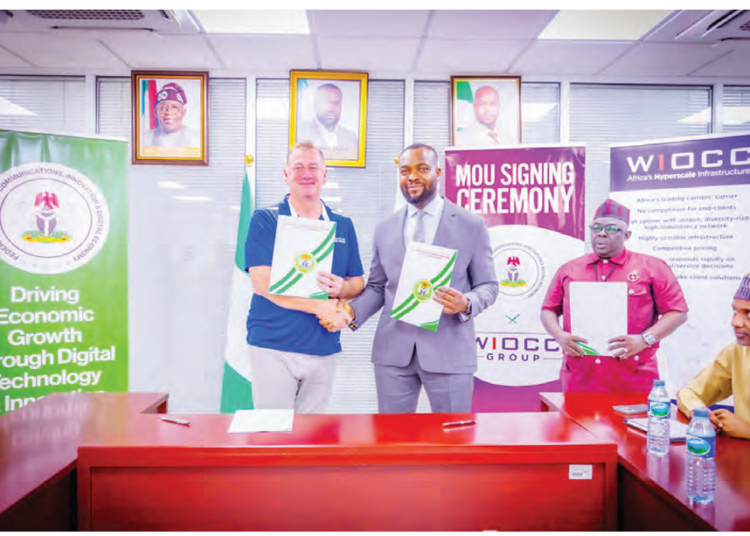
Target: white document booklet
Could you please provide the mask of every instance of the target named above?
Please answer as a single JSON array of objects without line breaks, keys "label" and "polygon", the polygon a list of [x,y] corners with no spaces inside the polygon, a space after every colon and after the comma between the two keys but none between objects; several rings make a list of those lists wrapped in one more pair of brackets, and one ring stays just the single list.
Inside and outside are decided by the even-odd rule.
[{"label": "white document booklet", "polygon": [[279,216],[278,220],[271,271],[269,291],[271,294],[327,300],[329,295],[317,286],[317,276],[320,271],[331,272],[335,240],[336,222]]},{"label": "white document booklet", "polygon": [[627,334],[627,304],[628,298],[626,282],[571,282],[569,286],[572,334],[587,339],[588,343],[578,343],[587,355],[614,356],[613,352],[609,350],[609,339]]},{"label": "white document booklet", "polygon": [[393,308],[390,313],[392,318],[435,332],[437,331],[443,307],[433,300],[434,292],[439,287],[450,286],[457,254],[456,250],[415,242],[411,242],[407,248],[394,300]]},{"label": "white document booklet", "polygon": [[270,409],[266,410],[239,410],[235,412],[228,433],[267,432],[291,432],[292,430],[294,415],[294,410],[290,409]]}]

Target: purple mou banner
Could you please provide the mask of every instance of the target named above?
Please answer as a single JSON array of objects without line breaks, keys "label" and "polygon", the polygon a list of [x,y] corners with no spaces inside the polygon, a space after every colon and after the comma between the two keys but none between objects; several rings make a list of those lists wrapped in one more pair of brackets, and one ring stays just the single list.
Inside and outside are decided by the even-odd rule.
[{"label": "purple mou banner", "polygon": [[463,208],[483,217],[489,230],[493,257],[500,290],[497,302],[476,318],[478,370],[475,379],[473,410],[479,412],[504,411],[538,411],[540,391],[560,391],[559,374],[563,356],[555,340],[546,333],[539,319],[542,302],[551,278],[562,263],[583,254],[585,233],[585,146],[521,147],[478,149],[446,149],[446,197]]},{"label": "purple mou banner", "polygon": [[750,176],[750,135],[740,135],[662,142],[623,146],[612,146],[611,151],[611,191],[625,191],[741,185],[747,184]]},{"label": "purple mou banner", "polygon": [[660,374],[672,396],[734,339],[731,335],[729,306],[742,275],[750,271],[750,251],[747,247],[747,238],[750,234],[750,134],[736,135],[719,135],[612,146],[610,150],[611,164],[611,197],[630,208],[632,236],[626,245],[630,249],[655,256],[667,262],[680,283],[690,309],[687,322],[661,343],[657,356]]}]

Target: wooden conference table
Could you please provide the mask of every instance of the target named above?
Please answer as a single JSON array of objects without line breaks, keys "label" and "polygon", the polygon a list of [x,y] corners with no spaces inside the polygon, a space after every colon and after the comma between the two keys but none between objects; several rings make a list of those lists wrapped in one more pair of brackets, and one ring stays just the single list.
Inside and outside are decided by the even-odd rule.
[{"label": "wooden conference table", "polygon": [[[343,415],[296,415],[292,433],[227,434],[232,415],[189,415],[190,427],[163,422],[155,412],[166,411],[166,396],[157,394],[54,394],[0,418],[0,440],[5,445],[0,473],[0,529],[52,530],[76,527],[86,530],[481,530],[603,530],[616,528],[617,445],[610,440],[596,437],[562,413],[495,414]],[[477,425],[444,431],[441,423],[474,417]],[[14,440],[21,431],[27,438]]]},{"label": "wooden conference table", "polygon": [[105,436],[117,435],[120,422],[127,416],[144,413],[165,413],[167,409],[167,395],[147,393],[123,393],[99,394],[61,393],[51,395],[0,417],[0,530],[32,530],[36,531],[71,530],[76,529],[76,493],[77,485],[76,464],[79,446],[83,443]]},{"label": "wooden conference table", "polygon": [[[750,441],[719,436],[717,440],[717,472],[715,501],[707,505],[691,504],[686,497],[685,471],[686,443],[671,443],[669,457],[662,458],[647,455],[645,434],[625,425],[623,416],[612,411],[612,405],[645,403],[648,395],[632,393],[542,393],[542,411],[556,410],[570,417],[593,434],[617,442],[619,458],[618,484],[619,528],[623,530],[687,530],[750,531]],[[680,414],[677,419],[687,423],[687,418]],[[676,410],[673,405],[673,417]]]}]

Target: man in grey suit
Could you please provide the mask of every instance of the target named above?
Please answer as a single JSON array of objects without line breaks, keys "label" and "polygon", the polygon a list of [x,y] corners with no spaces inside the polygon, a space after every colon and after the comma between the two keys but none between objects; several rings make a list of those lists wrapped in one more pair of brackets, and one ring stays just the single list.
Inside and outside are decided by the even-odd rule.
[{"label": "man in grey suit", "polygon": [[[473,318],[494,303],[499,292],[488,232],[483,220],[437,195],[440,172],[436,150],[422,143],[408,146],[399,157],[400,188],[409,204],[379,224],[374,235],[374,253],[369,277],[363,293],[349,304],[341,302],[352,321],[349,327],[356,329],[382,308],[381,314],[374,340],[372,355],[380,413],[411,413],[416,411],[420,388],[424,384],[433,413],[470,412],[477,355]],[[434,299],[444,307],[437,333],[391,318],[391,313],[407,246],[412,240],[458,250],[451,286],[437,289]]]},{"label": "man in grey suit", "polygon": [[313,121],[302,122],[297,131],[297,141],[310,141],[322,150],[327,160],[356,160],[358,156],[358,139],[356,134],[339,123],[341,117],[343,96],[341,89],[333,83],[326,83],[318,87],[315,92],[314,107],[315,117]]}]

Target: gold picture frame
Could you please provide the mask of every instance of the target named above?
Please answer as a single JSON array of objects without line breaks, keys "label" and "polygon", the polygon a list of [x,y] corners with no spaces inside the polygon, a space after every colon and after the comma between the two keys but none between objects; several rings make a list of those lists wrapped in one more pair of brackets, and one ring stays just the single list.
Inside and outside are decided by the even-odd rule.
[{"label": "gold picture frame", "polygon": [[521,76],[451,76],[450,120],[451,124],[451,145],[455,147],[486,148],[520,144],[522,139],[521,126]]},{"label": "gold picture frame", "polygon": [[161,165],[208,165],[208,71],[174,71],[140,70],[131,72],[132,114],[132,164]]},{"label": "gold picture frame", "polygon": [[309,71],[291,70],[290,75],[290,113],[289,146],[302,141],[310,141],[322,150],[327,166],[350,167],[365,167],[367,94],[368,94],[368,73],[323,71]]}]

